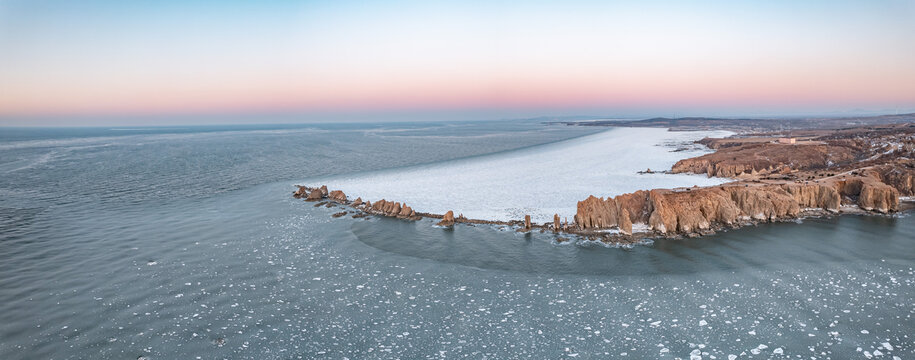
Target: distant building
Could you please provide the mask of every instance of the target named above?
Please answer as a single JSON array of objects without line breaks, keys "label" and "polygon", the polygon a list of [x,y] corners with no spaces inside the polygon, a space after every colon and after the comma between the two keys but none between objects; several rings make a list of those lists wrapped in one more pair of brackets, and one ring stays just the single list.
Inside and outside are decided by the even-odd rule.
[{"label": "distant building", "polygon": [[778,138],[778,143],[781,144],[795,144],[796,142],[796,138],[792,138]]}]

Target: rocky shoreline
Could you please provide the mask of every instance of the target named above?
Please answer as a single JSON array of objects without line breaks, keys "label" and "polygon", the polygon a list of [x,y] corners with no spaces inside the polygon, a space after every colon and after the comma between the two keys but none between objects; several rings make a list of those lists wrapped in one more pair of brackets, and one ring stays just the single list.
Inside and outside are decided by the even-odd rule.
[{"label": "rocky shoreline", "polygon": [[[552,223],[534,224],[527,215],[524,220],[500,221],[467,218],[452,211],[442,214],[416,212],[408,204],[383,199],[373,202],[358,198],[352,201],[340,190],[328,191],[327,186],[313,187],[299,186],[292,196],[330,207],[338,204],[349,208],[332,215],[337,218],[347,215],[358,218],[374,215],[414,221],[424,218],[438,219],[437,226],[453,228],[455,224],[485,224],[511,226],[522,232],[536,231],[557,233],[557,241],[567,240],[564,235],[611,243],[636,243],[647,237],[692,237],[712,234],[723,229],[736,228],[765,222],[792,221],[800,218],[830,216],[843,213],[892,214],[912,207],[911,200],[915,193],[915,124],[894,124],[881,127],[865,127],[808,133],[801,143],[780,144],[776,137],[794,135],[772,133],[736,136],[724,139],[703,139],[698,143],[717,150],[713,153],[678,161],[669,172],[702,174],[736,180],[719,186],[644,190],[608,198],[590,197],[579,202],[572,223],[555,214]],[[648,177],[655,172],[647,171],[642,173]]]}]

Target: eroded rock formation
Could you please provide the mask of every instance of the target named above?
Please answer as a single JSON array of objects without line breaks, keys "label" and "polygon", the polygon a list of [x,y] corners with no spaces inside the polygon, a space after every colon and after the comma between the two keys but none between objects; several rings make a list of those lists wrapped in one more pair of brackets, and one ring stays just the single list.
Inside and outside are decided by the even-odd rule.
[{"label": "eroded rock formation", "polygon": [[347,199],[345,194],[342,191],[338,190],[334,190],[329,193],[328,198],[341,203],[346,202]]},{"label": "eroded rock formation", "polygon": [[628,210],[625,208],[620,209],[619,225],[619,229],[621,233],[628,235],[632,235],[632,222],[631,222]]},{"label": "eroded rock formation", "polygon": [[323,194],[320,189],[314,189],[310,191],[306,198],[306,201],[317,201],[323,199]]},{"label": "eroded rock formation", "polygon": [[453,226],[455,221],[454,220],[454,216],[453,211],[449,210],[449,211],[445,213],[441,221],[437,223],[437,225],[442,226]]},{"label": "eroded rock formation", "polygon": [[786,184],[781,186],[795,198],[801,208],[819,208],[831,211],[837,211],[841,205],[841,196],[835,186],[831,186],[818,184]]},{"label": "eroded rock formation", "polygon": [[[807,184],[799,183],[781,184],[753,183],[733,183],[720,186],[671,190],[661,189],[622,195],[612,198],[598,198],[593,196],[579,202],[575,219],[577,227],[584,230],[618,228],[622,233],[629,234],[632,230],[632,220],[645,223],[651,230],[664,234],[696,234],[713,230],[717,227],[753,221],[771,221],[798,217],[803,209],[816,208],[835,212],[839,210],[844,196],[855,202],[863,209],[885,213],[898,210],[898,192],[892,187],[874,179],[862,177],[849,180]],[[647,218],[630,216],[630,209],[647,213]]]}]

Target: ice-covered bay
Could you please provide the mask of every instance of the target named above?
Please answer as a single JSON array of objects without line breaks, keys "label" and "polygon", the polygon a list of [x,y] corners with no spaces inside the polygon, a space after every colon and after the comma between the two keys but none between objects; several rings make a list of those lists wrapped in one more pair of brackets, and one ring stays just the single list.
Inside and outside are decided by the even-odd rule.
[{"label": "ice-covered bay", "polygon": [[383,199],[405,202],[418,211],[440,213],[452,210],[457,214],[462,213],[469,218],[499,220],[519,219],[529,213],[535,222],[551,221],[554,213],[570,219],[575,214],[577,202],[591,195],[607,197],[644,189],[715,185],[727,180],[699,175],[671,174],[638,174],[642,169],[667,170],[678,160],[703,154],[709,150],[688,144],[705,136],[721,137],[730,133],[722,131],[673,132],[656,128],[612,128],[603,132],[558,142],[493,154],[410,167],[308,180],[308,185],[327,184],[329,188],[342,190],[351,198],[359,197],[372,201]]}]

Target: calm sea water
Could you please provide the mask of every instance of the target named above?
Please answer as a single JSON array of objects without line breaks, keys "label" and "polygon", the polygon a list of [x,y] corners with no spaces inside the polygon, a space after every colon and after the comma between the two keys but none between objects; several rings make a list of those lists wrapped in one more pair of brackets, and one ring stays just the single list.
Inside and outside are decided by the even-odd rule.
[{"label": "calm sea water", "polygon": [[522,234],[504,228],[459,226],[452,232],[433,227],[431,221],[407,222],[388,219],[330,218],[335,209],[318,208],[291,198],[292,184],[302,180],[447,161],[546,144],[590,134],[596,130],[521,122],[223,127],[42,129],[0,128],[0,359],[66,358],[161,359],[198,358],[314,359],[401,358],[760,358],[912,358],[915,354],[915,222],[912,217],[844,217],[762,225],[697,239],[652,241],[649,245],[619,248],[590,244],[556,244],[551,234]]}]

